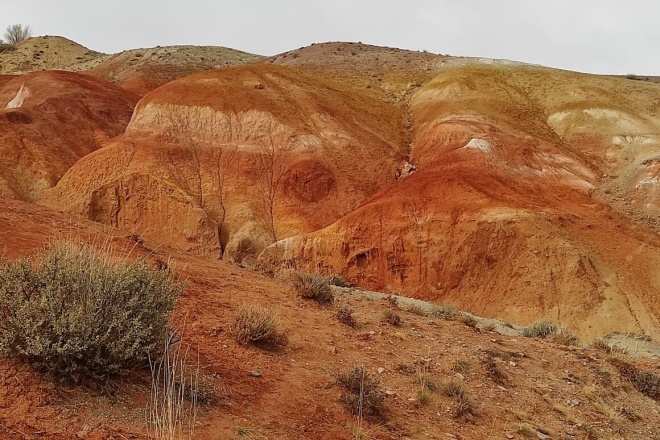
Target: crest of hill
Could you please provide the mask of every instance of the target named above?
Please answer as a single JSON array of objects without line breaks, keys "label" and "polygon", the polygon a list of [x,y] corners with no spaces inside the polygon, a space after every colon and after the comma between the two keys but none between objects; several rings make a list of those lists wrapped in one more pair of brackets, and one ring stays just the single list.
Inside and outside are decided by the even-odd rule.
[{"label": "crest of hill", "polygon": [[28,39],[0,50],[0,75],[13,74],[22,74],[35,71],[50,70],[83,71],[117,84],[130,91],[142,95],[162,85],[184,76],[206,70],[252,63],[260,61],[262,56],[218,46],[192,46],[188,45],[133,49],[114,54],[106,54],[94,51],[66,38],[57,36],[41,36]]},{"label": "crest of hill", "polygon": [[387,102],[406,105],[411,95],[425,82],[436,76],[444,61],[452,58],[446,55],[435,54],[424,51],[415,51],[350,42],[329,42],[316,44],[280,54],[266,59],[265,62],[318,72],[322,72],[324,76],[333,78],[358,89],[365,93],[372,94]]},{"label": "crest of hill", "polygon": [[75,42],[61,36],[41,36],[27,39],[7,48],[0,52],[0,74],[20,74],[34,71],[47,70],[81,70],[76,68],[78,65],[107,57],[105,54],[91,50]]},{"label": "crest of hill", "polygon": [[219,46],[200,46],[182,45],[129,50],[100,59],[89,61],[78,66],[78,70],[83,70],[118,84],[131,91],[143,95],[158,87],[181,77],[200,72],[217,68],[236,66],[260,61],[263,56],[248,53],[237,50]]}]

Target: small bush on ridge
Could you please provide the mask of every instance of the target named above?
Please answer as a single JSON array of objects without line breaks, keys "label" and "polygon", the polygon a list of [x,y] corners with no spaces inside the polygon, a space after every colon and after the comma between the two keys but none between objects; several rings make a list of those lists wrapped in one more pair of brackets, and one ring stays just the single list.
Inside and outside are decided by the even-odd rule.
[{"label": "small bush on ridge", "polygon": [[112,262],[109,257],[91,246],[62,241],[30,257],[4,263],[0,269],[0,354],[27,362],[40,371],[48,373],[62,380],[102,379],[139,365],[148,365],[148,356],[158,351],[163,339],[169,315],[183,289],[183,284],[175,282],[170,271],[156,271],[140,259],[130,264]]}]

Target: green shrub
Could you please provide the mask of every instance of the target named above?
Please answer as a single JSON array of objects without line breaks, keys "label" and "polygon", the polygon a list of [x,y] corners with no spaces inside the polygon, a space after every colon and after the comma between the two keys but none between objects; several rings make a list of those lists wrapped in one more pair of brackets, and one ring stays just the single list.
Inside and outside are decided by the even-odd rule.
[{"label": "green shrub", "polygon": [[292,275],[292,280],[295,288],[300,296],[305,299],[310,299],[323,304],[332,303],[334,299],[334,293],[330,286],[328,279],[320,275],[302,272],[297,272]]},{"label": "green shrub", "polygon": [[268,309],[259,306],[251,305],[242,305],[236,315],[231,329],[237,341],[241,344],[251,344],[262,348],[275,350],[283,347],[288,343],[288,339],[286,335],[280,331],[280,325],[278,320],[274,314]]},{"label": "green shrub", "polygon": [[32,257],[4,263],[0,269],[0,354],[27,362],[40,371],[48,373],[62,380],[100,379],[121,373],[135,366],[148,365],[148,354],[157,352],[161,346],[170,312],[183,289],[182,283],[174,282],[171,272],[155,270],[139,259],[130,264],[112,262],[108,257],[89,245],[61,242],[41,251]]}]

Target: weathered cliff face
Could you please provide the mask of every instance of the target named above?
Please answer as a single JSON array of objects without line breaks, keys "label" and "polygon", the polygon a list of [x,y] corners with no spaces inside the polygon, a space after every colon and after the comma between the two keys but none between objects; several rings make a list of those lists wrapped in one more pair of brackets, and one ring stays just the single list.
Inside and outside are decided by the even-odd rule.
[{"label": "weathered cliff face", "polygon": [[127,125],[138,97],[105,81],[70,72],[48,71],[13,77],[0,84],[0,194],[29,201],[35,201],[44,190],[55,185],[66,171],[79,159],[104,145],[112,138],[122,133]]},{"label": "weathered cliff face", "polygon": [[354,209],[380,187],[394,179],[398,167],[407,151],[402,111],[373,97],[362,95],[352,88],[312,74],[272,65],[257,65],[213,71],[175,81],[149,94],[139,103],[124,136],[104,149],[79,161],[53,190],[45,195],[41,203],[123,228],[136,231],[201,254],[220,256],[226,249],[225,258],[239,261],[256,254],[276,239],[320,229]]},{"label": "weathered cliff face", "polygon": [[[411,55],[389,50],[376,56],[373,47],[356,47],[356,68],[342,70],[343,45],[327,45],[272,59],[268,63],[216,70],[179,79],[148,94],[139,102],[123,137],[79,160],[39,203],[154,238],[187,251],[243,263],[259,258],[260,263],[339,274],[364,287],[453,303],[478,313],[523,323],[546,317],[560,321],[587,338],[613,330],[657,332],[660,248],[657,231],[659,142],[659,85],[566,72],[514,63],[483,60],[453,60],[425,54],[407,71]],[[381,55],[393,71],[368,70]],[[313,63],[312,51],[329,55],[323,63]]]},{"label": "weathered cliff face", "polygon": [[[385,187],[361,207],[323,230],[279,241],[261,255],[262,260],[294,268],[339,273],[364,287],[403,293],[416,297],[452,302],[476,312],[517,322],[528,322],[543,317],[557,319],[589,338],[615,329],[656,332],[658,327],[658,293],[660,289],[660,240],[647,226],[635,224],[625,207],[625,201],[652,196],[657,189],[647,175],[640,177],[648,187],[617,175],[628,170],[631,177],[652,165],[648,158],[660,153],[660,144],[646,140],[642,149],[635,135],[655,140],[660,128],[653,104],[660,96],[660,87],[514,64],[484,64],[475,60],[452,63],[414,95],[411,102],[414,147],[411,156],[417,171]],[[624,160],[611,161],[614,137],[632,140],[626,144],[628,155]],[[599,190],[607,183],[625,197],[618,201]],[[613,123],[610,109],[629,114],[629,121]],[[573,122],[557,117],[559,110],[571,107]],[[595,116],[590,109],[595,106],[604,109]]]}]

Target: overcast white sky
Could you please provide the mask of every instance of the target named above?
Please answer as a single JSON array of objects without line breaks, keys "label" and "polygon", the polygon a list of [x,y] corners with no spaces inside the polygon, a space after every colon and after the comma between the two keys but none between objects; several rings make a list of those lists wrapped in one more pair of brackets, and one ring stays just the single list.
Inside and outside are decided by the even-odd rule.
[{"label": "overcast white sky", "polygon": [[352,41],[453,55],[503,58],[586,72],[604,73],[660,75],[660,0],[411,0],[403,1],[379,0],[131,0],[0,0],[0,28],[15,23],[30,24],[36,35],[62,35],[95,50],[111,53],[133,48],[185,44],[225,46],[263,55],[272,55],[318,42],[335,41]]}]

